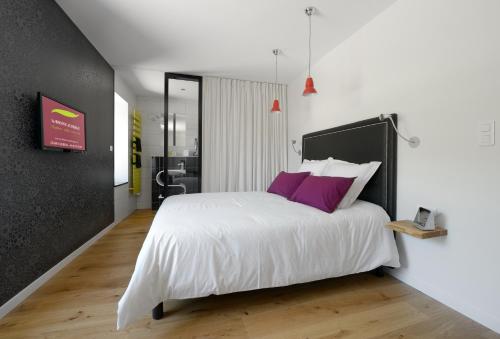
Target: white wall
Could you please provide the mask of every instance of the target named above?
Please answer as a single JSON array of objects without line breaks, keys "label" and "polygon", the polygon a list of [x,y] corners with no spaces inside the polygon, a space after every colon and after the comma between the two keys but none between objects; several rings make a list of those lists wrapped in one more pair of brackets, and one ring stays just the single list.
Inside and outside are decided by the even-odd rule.
[{"label": "white wall", "polygon": [[[129,192],[129,184],[126,184],[115,187],[114,189],[115,223],[120,221],[132,213],[137,207],[137,197]],[[124,82],[116,71],[115,74],[115,92],[119,94],[128,104],[129,110],[129,136],[132,136],[132,116],[133,110],[136,104],[136,96]],[[131,170],[130,169],[129,178],[129,183],[130,183]],[[129,150],[129,154],[131,154],[131,150]]]},{"label": "white wall", "polygon": [[[403,267],[393,272],[396,277],[500,333],[500,219],[497,212],[500,189],[500,147],[478,147],[476,128],[479,119],[500,119],[500,46],[498,36],[500,29],[500,0],[399,0],[314,65],[312,72],[319,94],[314,97],[301,97],[305,76],[299,77],[289,85],[289,138],[300,140],[302,134],[376,116],[381,113],[398,112],[402,131],[407,135],[418,135],[423,143],[418,149],[412,149],[399,139],[398,149],[398,218],[412,218],[420,205],[438,209],[442,214],[440,221],[449,231],[449,235],[443,238],[423,240],[397,235]],[[297,169],[300,159],[289,147],[289,170]]]}]

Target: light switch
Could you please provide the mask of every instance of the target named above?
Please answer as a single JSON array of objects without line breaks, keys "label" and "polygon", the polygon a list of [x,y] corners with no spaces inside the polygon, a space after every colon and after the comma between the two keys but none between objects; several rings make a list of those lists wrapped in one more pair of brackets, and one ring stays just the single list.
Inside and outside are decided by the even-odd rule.
[{"label": "light switch", "polygon": [[482,132],[490,132],[491,128],[491,125],[488,123],[480,123],[479,131]]},{"label": "light switch", "polygon": [[109,148],[110,152],[113,152],[113,145],[110,145]]},{"label": "light switch", "polygon": [[493,146],[495,143],[495,121],[493,120],[489,120],[487,121],[479,121],[478,126],[478,142],[479,146]]}]

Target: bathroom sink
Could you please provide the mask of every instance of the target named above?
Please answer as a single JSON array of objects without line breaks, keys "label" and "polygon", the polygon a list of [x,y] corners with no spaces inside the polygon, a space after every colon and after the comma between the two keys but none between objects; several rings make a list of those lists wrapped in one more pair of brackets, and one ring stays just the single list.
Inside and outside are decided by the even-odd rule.
[{"label": "bathroom sink", "polygon": [[186,170],[184,169],[168,169],[168,175],[182,175],[186,174]]}]

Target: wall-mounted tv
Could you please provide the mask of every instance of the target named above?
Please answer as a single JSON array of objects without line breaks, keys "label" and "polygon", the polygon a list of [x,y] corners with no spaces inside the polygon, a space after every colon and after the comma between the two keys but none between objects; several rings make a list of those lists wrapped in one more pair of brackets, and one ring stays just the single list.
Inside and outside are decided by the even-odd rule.
[{"label": "wall-mounted tv", "polygon": [[75,109],[39,93],[39,100],[41,119],[41,145],[42,149],[49,150],[74,151],[86,151],[86,143],[85,114]]}]

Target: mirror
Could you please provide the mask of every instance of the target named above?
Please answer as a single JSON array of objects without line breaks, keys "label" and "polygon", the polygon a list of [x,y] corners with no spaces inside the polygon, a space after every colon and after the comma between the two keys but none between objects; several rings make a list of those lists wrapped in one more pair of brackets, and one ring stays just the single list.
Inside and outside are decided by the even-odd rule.
[{"label": "mirror", "polygon": [[165,107],[166,115],[165,144],[167,145],[166,150],[165,165],[167,177],[167,183],[165,186],[166,196],[180,194],[197,193],[201,191],[201,156],[199,139],[201,140],[200,122],[201,120],[201,92],[201,77],[185,75],[166,73],[165,78],[166,96]]},{"label": "mirror", "polygon": [[180,80],[176,79],[168,79],[168,88],[169,92],[168,97],[168,149],[171,156],[195,156],[197,152],[198,127],[198,83],[193,81]]}]

